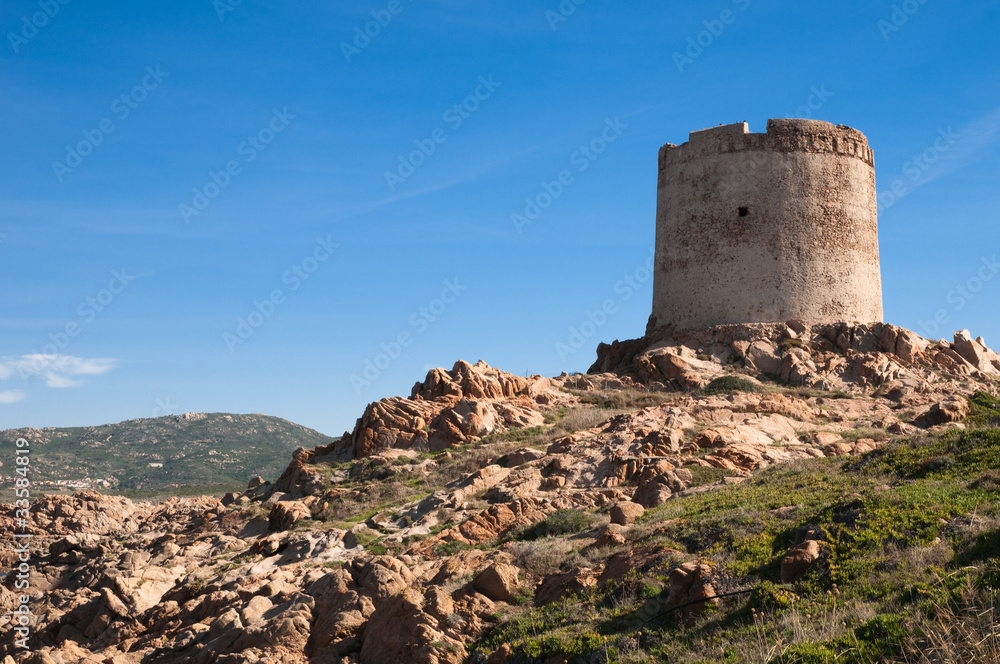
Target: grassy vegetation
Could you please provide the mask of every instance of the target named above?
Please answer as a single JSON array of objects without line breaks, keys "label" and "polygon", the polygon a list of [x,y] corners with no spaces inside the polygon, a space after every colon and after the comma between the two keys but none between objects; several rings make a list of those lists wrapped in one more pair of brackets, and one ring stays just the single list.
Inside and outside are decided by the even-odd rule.
[{"label": "grassy vegetation", "polygon": [[[802,399],[817,398],[817,402],[828,399],[850,399],[858,396],[839,390],[830,391],[807,387],[782,387],[778,390],[782,393],[788,396],[794,396]],[[776,383],[780,383],[780,378],[774,377]]]},{"label": "grassy vegetation", "polygon": [[[627,534],[631,546],[663,546],[663,557],[617,581],[542,607],[512,607],[476,647],[485,654],[507,642],[515,648],[515,661],[545,661],[553,655],[567,656],[569,662],[748,662],[774,664],[949,662],[1000,661],[1000,632],[993,616],[1000,599],[1000,428],[976,428],[894,441],[861,458],[819,459],[774,467],[743,483],[673,500],[648,512]],[[725,599],[687,625],[662,612],[670,571],[679,561],[669,550],[682,551],[682,559],[703,561],[712,567],[715,592],[747,591]],[[780,561],[803,538],[822,541],[823,557],[806,575],[793,584],[780,584]],[[587,563],[554,538],[545,546],[563,557],[547,561],[540,569],[570,571]],[[998,413],[997,401],[976,395],[970,423],[991,423]],[[562,532],[577,532],[587,526],[574,522]],[[537,557],[537,544],[518,544]]]},{"label": "grassy vegetation", "polygon": [[379,543],[383,536],[376,532],[356,532],[355,536],[359,544],[376,555],[384,555],[387,551],[386,546]]},{"label": "grassy vegetation", "polygon": [[984,392],[978,392],[969,399],[970,410],[967,422],[973,426],[982,427],[990,426],[993,427],[1000,427],[1000,399]]},{"label": "grassy vegetation", "polygon": [[730,477],[736,475],[736,473],[727,469],[701,466],[692,466],[688,468],[692,475],[692,481],[687,483],[688,487],[695,487],[717,483],[726,477]]},{"label": "grassy vegetation", "polygon": [[609,411],[609,417],[624,412],[632,412],[638,409],[660,405],[678,397],[676,393],[652,391],[640,389],[625,389],[598,392],[592,391],[568,390],[573,394],[580,398],[582,403],[594,405],[601,409]]}]

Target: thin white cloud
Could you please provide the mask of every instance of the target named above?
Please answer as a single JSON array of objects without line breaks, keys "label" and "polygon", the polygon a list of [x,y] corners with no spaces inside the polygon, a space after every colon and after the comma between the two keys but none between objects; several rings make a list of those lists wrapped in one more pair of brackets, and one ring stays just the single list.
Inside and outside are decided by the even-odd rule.
[{"label": "thin white cloud", "polygon": [[46,373],[45,378],[47,386],[57,388],[62,388],[73,387],[81,385],[83,381],[73,380],[65,376],[53,373]]},{"label": "thin white cloud", "polygon": [[0,391],[0,404],[8,404],[15,403],[24,399],[25,397],[25,392],[18,390],[10,390],[8,391]]},{"label": "thin white cloud", "polygon": [[56,354],[51,355],[37,354],[28,354],[20,356],[8,357],[0,359],[0,380],[6,380],[16,373],[24,380],[35,375],[45,380],[47,386],[55,388],[63,388],[81,385],[82,381],[72,378],[77,376],[98,375],[106,373],[115,367],[117,360],[110,358],[82,358],[73,356]]},{"label": "thin white cloud", "polygon": [[1000,107],[970,122],[962,127],[956,132],[958,137],[953,147],[940,152],[939,161],[919,180],[921,185],[949,174],[954,171],[971,165],[989,154],[985,149],[995,144],[1000,138]]}]

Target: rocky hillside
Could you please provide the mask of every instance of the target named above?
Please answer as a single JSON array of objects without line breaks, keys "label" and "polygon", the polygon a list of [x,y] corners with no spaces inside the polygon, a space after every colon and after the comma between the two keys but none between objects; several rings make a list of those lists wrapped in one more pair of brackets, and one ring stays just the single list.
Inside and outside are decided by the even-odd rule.
[{"label": "rocky hillside", "polygon": [[[34,615],[31,662],[487,663],[624,662],[974,662],[1000,660],[994,617],[1000,563],[1000,357],[962,331],[951,341],[930,341],[890,325],[809,326],[794,321],[784,325],[729,326],[678,333],[654,329],[643,339],[603,346],[591,374],[553,377],[516,377],[480,363],[433,371],[409,395],[370,404],[350,435],[298,451],[276,482],[256,478],[240,493],[151,504],[92,493],[42,498],[32,507]],[[13,625],[0,618],[0,651],[13,663]],[[0,590],[0,606],[7,613],[17,605],[10,574]],[[12,507],[0,511],[4,533],[16,530]],[[4,542],[3,567],[15,564],[9,542]]]},{"label": "rocky hillside", "polygon": [[[270,475],[280,473],[289,452],[300,446],[312,447],[328,443],[331,439],[317,432],[278,418],[256,414],[252,415],[189,413],[149,419],[139,419],[93,427],[0,430],[0,445],[9,450],[18,438],[26,438],[31,444],[32,477],[36,493],[94,487],[152,493],[176,490],[181,487],[209,492],[234,485],[245,485],[246,478],[255,474]],[[14,477],[9,467],[0,467],[0,488],[10,495]]]}]

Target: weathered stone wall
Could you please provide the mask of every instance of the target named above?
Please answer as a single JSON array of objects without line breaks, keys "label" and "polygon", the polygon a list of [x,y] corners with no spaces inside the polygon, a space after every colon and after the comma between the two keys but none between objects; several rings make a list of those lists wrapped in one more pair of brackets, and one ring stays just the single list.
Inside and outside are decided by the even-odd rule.
[{"label": "weathered stone wall", "polygon": [[680,329],[724,324],[800,320],[812,322],[879,322],[883,319],[877,231],[877,207],[873,155],[862,132],[817,120],[769,120],[766,134],[750,133],[746,122],[691,133],[687,143],[662,147],[659,156],[655,275],[653,310],[657,325]]}]

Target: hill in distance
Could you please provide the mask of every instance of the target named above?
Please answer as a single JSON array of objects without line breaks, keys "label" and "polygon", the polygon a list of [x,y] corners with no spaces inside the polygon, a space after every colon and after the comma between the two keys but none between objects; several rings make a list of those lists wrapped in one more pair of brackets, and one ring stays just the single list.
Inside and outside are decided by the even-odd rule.
[{"label": "hill in distance", "polygon": [[[216,492],[245,487],[248,479],[256,474],[268,477],[280,474],[287,462],[289,452],[300,446],[310,448],[329,443],[332,439],[318,432],[279,418],[258,414],[188,413],[155,418],[127,420],[119,423],[85,427],[0,430],[0,443],[12,446],[19,437],[31,442],[31,477],[36,493],[87,488],[117,491],[137,495],[154,495],[165,492],[180,493]],[[0,466],[0,492],[9,493],[13,482],[12,469]]]}]

